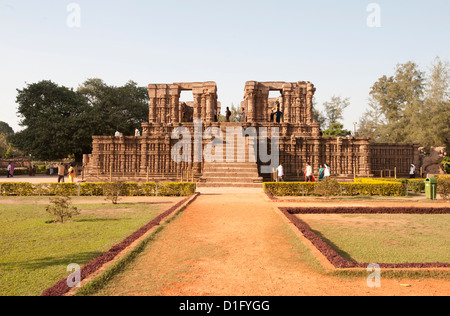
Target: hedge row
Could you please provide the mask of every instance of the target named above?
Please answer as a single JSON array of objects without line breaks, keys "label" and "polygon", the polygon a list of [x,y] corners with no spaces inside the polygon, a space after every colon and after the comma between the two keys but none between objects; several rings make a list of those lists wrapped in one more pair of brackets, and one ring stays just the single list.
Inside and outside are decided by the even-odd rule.
[{"label": "hedge row", "polygon": [[[83,183],[79,184],[71,183],[45,183],[37,184],[22,182],[13,183],[8,182],[6,183],[0,183],[0,196],[52,196],[56,195],[79,196],[104,196],[104,191],[105,183]],[[188,196],[196,192],[196,183],[124,183],[120,196]]]},{"label": "hedge row", "polygon": [[[403,184],[405,192],[407,191],[415,193],[425,193],[425,179],[404,179],[382,178],[357,178],[353,181],[360,183],[373,183],[378,181],[391,182],[398,182]],[[438,191],[442,192],[448,191],[447,185],[450,180],[450,175],[442,175],[435,177],[438,181]]]},{"label": "hedge row", "polygon": [[[403,196],[403,187],[402,183],[394,182],[375,181],[370,183],[349,183],[343,182],[338,184],[339,188],[336,193],[332,194],[332,196]],[[317,182],[310,183],[304,182],[281,182],[277,183],[264,183],[264,191],[273,196],[319,196],[324,195],[317,192],[316,187],[321,184]]]}]

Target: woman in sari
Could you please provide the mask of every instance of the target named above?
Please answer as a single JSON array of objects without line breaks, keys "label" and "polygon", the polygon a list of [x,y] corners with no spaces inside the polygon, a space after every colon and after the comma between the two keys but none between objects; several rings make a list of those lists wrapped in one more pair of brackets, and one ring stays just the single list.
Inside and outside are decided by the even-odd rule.
[{"label": "woman in sari", "polygon": [[68,169],[69,179],[69,183],[74,183],[75,179],[75,170],[72,165],[71,167],[70,165],[69,171]]},{"label": "woman in sari", "polygon": [[324,176],[325,169],[322,164],[321,166],[320,164],[319,173],[319,182],[321,182],[323,180]]}]

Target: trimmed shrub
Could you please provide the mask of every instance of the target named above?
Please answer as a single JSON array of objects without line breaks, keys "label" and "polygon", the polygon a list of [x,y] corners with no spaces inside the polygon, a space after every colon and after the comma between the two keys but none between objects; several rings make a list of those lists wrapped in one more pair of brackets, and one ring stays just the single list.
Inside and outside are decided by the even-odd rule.
[{"label": "trimmed shrub", "polygon": [[339,187],[335,184],[327,188],[324,184],[325,189],[316,190],[316,187],[321,188],[322,184],[319,182],[310,183],[302,182],[296,182],[288,183],[284,182],[280,183],[264,183],[264,191],[274,196],[354,196],[403,196],[403,187],[402,183],[396,182],[390,182],[376,181],[369,183],[338,183]]},{"label": "trimmed shrub", "polygon": [[[5,196],[53,196],[57,195],[70,196],[104,196],[107,183],[103,182],[99,183],[83,183],[79,184],[71,183],[53,183],[33,184],[25,182],[7,182],[5,183],[0,183],[0,195]],[[196,190],[196,183],[124,183],[120,195],[123,196],[187,196],[194,194]]]},{"label": "trimmed shrub", "polygon": [[442,198],[446,200],[449,200],[450,198],[450,177],[448,176],[440,176],[442,177],[438,177],[437,193],[441,194]]}]

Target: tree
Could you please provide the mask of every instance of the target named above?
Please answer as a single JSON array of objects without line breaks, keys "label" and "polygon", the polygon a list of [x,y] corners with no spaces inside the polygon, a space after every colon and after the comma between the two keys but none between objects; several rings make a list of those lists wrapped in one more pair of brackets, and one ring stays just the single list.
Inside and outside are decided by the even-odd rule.
[{"label": "tree", "polygon": [[344,119],[344,111],[350,104],[350,99],[348,98],[344,98],[344,99],[339,96],[333,96],[330,101],[324,102],[323,107],[324,105],[324,111],[325,121],[327,125],[327,128],[330,128],[332,124],[338,123]]},{"label": "tree", "polygon": [[347,130],[344,129],[344,125],[339,123],[332,123],[328,129],[323,131],[323,136],[326,137],[344,137],[349,136],[352,134],[351,131]]},{"label": "tree", "polygon": [[12,135],[14,135],[14,131],[9,125],[9,124],[0,121],[0,157],[3,158],[10,158],[11,156],[12,155],[16,153],[14,149],[8,139]]},{"label": "tree", "polygon": [[359,136],[371,137],[373,141],[382,142],[410,143],[415,142],[419,143],[427,149],[433,146],[449,146],[450,138],[450,103],[449,99],[450,71],[449,63],[436,58],[429,71],[429,76],[422,72],[416,64],[412,62],[397,65],[394,76],[389,77],[383,76],[373,85],[370,94],[369,107],[360,120]]},{"label": "tree", "polygon": [[324,114],[318,109],[318,106],[315,97],[313,99],[313,106],[312,111],[313,121],[320,124],[321,126],[325,127],[326,122],[326,118]]},{"label": "tree", "polygon": [[357,136],[364,137],[370,137],[374,141],[380,141],[381,137],[379,126],[383,123],[382,119],[383,119],[381,111],[374,100],[370,98],[368,108],[360,119],[358,131],[357,132]]},{"label": "tree", "polygon": [[441,60],[437,57],[431,65],[429,69],[430,73],[426,81],[425,94],[424,110],[422,114],[423,119],[422,120],[423,127],[421,129],[422,132],[420,140],[421,143],[425,148],[443,146],[450,148],[450,66],[449,62]]},{"label": "tree", "polygon": [[25,129],[10,137],[11,142],[26,154],[30,154],[35,158],[41,160],[53,160],[65,158],[72,155],[81,160],[82,154],[90,151],[91,141],[91,127],[88,120],[90,112],[89,106],[84,98],[71,89],[56,84],[50,81],[42,81],[34,84],[29,84],[22,90],[18,90],[17,101],[19,105],[18,112],[21,119],[20,123]]},{"label": "tree", "polygon": [[6,123],[2,121],[0,121],[0,134],[6,135],[7,136],[12,135],[14,134],[14,130]]},{"label": "tree", "polygon": [[57,196],[50,199],[50,205],[46,206],[46,212],[52,215],[56,218],[55,222],[64,223],[64,219],[70,219],[75,216],[80,214],[80,211],[75,207],[71,205],[71,198],[67,196]]},{"label": "tree", "polygon": [[134,135],[135,128],[139,128],[143,122],[148,121],[148,104],[149,100],[147,88],[143,87],[138,87],[136,83],[131,81],[121,87],[108,86],[100,79],[89,79],[80,86],[77,91],[79,93],[87,99],[91,108],[91,115],[90,116],[93,128],[93,135],[102,136],[108,136],[113,135],[115,131],[119,131],[125,135]]}]

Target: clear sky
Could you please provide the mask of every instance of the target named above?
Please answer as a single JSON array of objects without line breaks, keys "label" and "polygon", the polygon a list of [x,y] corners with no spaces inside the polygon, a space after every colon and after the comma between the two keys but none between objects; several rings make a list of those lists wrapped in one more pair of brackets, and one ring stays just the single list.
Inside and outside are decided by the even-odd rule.
[{"label": "clear sky", "polygon": [[[143,86],[152,83],[215,81],[218,85],[219,100],[224,105],[238,104],[242,101],[245,81],[311,81],[317,87],[316,98],[320,104],[336,95],[350,98],[351,104],[345,113],[345,128],[353,129],[352,122],[358,121],[366,108],[370,88],[382,75],[392,75],[396,65],[411,60],[417,62],[424,71],[436,56],[450,60],[450,0],[407,1],[403,0],[345,0],[341,1],[329,0],[308,1],[298,0],[160,0],[156,1],[132,0],[81,0],[77,1],[51,0],[30,1],[18,0],[0,0],[0,119],[19,131],[16,100],[17,89],[22,89],[27,84],[49,79],[63,86],[76,88],[88,78],[101,78],[109,85],[122,85],[131,80]],[[375,11],[366,11],[370,3],[379,4],[381,27],[369,27],[367,20]],[[69,11],[68,6],[74,2],[81,11]],[[70,27],[78,20],[72,17],[79,17],[80,27]]]}]

